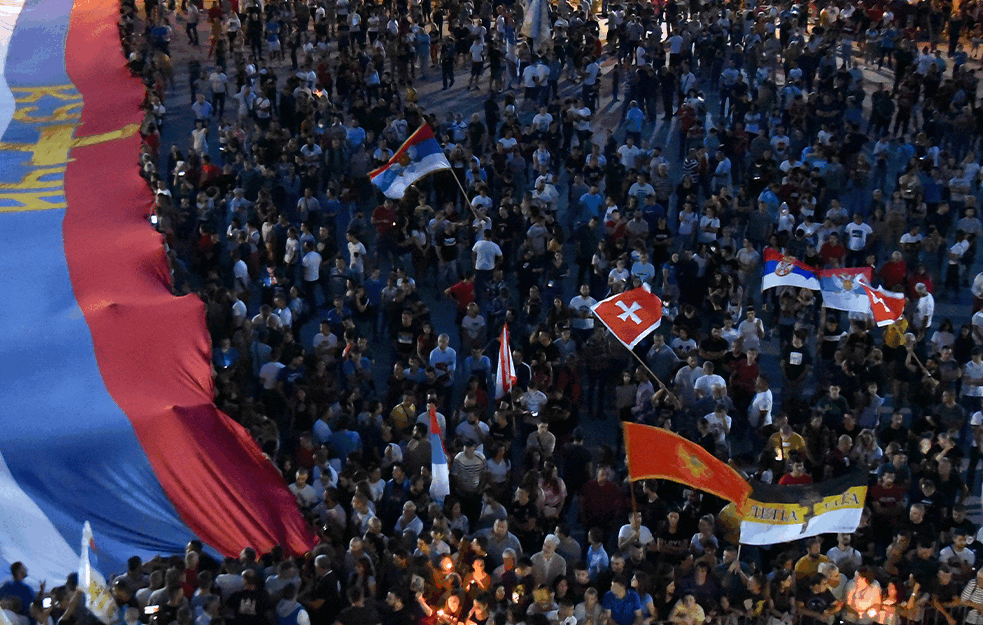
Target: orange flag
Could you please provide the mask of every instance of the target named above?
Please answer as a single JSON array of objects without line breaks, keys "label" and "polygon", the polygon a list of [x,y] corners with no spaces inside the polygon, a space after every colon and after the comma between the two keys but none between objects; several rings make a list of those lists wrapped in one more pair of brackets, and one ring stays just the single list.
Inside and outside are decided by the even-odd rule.
[{"label": "orange flag", "polygon": [[752,490],[750,485],[737,471],[708,452],[697,444],[665,429],[623,421],[624,436],[630,480],[655,479],[665,479],[685,484],[736,503],[740,509]]}]

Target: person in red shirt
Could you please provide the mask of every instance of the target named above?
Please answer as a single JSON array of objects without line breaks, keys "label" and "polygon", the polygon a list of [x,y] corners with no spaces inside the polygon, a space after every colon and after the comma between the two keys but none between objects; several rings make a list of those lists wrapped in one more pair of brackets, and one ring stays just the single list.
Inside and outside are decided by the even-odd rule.
[{"label": "person in red shirt", "polygon": [[805,467],[804,463],[800,457],[794,457],[790,463],[789,472],[782,476],[779,482],[780,485],[790,485],[813,484],[813,478],[805,472]]},{"label": "person in red shirt", "polygon": [[868,501],[872,508],[872,526],[879,527],[892,530],[896,528],[904,512],[904,506],[905,490],[899,485],[895,483],[896,473],[892,465],[886,465],[882,470],[877,484],[872,487],[868,494]]},{"label": "person in red shirt", "polygon": [[891,259],[880,268],[879,273],[882,286],[887,289],[892,289],[897,286],[904,284],[907,273],[907,265],[900,251],[896,251],[891,254]]},{"label": "person in red shirt", "polygon": [[825,267],[842,267],[846,252],[845,248],[840,241],[838,234],[834,232],[829,234],[825,242],[820,249],[820,256]]},{"label": "person in red shirt", "polygon": [[376,245],[377,253],[380,258],[385,254],[392,263],[395,246],[395,237],[397,222],[397,215],[392,199],[386,199],[383,204],[379,205],[371,214],[371,223],[375,227],[377,236]]},{"label": "person in red shirt", "polygon": [[469,271],[465,276],[463,280],[445,290],[444,294],[455,301],[457,306],[456,324],[460,324],[467,311],[468,305],[475,302],[476,293],[475,284],[475,274]]},{"label": "person in red shirt", "polygon": [[934,289],[932,279],[924,264],[919,264],[916,271],[908,278],[907,285],[908,296],[914,301],[917,301],[920,296],[916,291],[915,288],[918,283],[923,283],[929,293],[934,293]]}]

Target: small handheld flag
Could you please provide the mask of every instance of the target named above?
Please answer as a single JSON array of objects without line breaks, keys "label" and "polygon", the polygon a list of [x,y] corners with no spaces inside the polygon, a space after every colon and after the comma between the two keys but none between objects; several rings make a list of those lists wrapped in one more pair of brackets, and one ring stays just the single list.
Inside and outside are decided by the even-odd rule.
[{"label": "small handheld flag", "polygon": [[449,495],[450,489],[449,467],[441,436],[442,431],[437,417],[436,404],[430,403],[428,409],[430,422],[431,462],[431,474],[430,496],[435,500],[442,503],[445,498]]},{"label": "small handheld flag", "polygon": [[505,324],[500,338],[498,360],[495,381],[495,400],[500,399],[510,392],[517,380],[511,352],[508,324]]},{"label": "small handheld flag", "polygon": [[820,290],[820,283],[814,268],[790,256],[784,255],[780,252],[771,248],[766,248],[763,255],[764,261],[764,274],[762,284],[762,291],[779,286],[789,286],[816,290]]},{"label": "small handheld flag", "polygon": [[424,124],[409,137],[385,165],[369,173],[370,180],[389,198],[398,199],[403,197],[407,188],[421,178],[435,171],[452,168],[428,125]]},{"label": "small handheld flag", "polygon": [[591,310],[604,325],[630,350],[661,325],[663,310],[662,300],[645,288],[640,287],[610,297],[594,305]]}]

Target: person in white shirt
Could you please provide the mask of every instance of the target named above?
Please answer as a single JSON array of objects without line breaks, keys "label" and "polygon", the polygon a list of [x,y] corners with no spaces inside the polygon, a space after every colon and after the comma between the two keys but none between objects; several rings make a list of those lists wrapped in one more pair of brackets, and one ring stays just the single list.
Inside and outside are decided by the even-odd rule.
[{"label": "person in white shirt", "polygon": [[367,251],[363,243],[360,242],[354,232],[348,232],[346,235],[347,243],[347,247],[350,257],[350,270],[360,278],[364,273],[364,262]]},{"label": "person in white shirt", "polygon": [[925,284],[920,282],[916,284],[915,290],[919,297],[916,307],[916,316],[914,326],[923,336],[931,328],[934,315],[935,304],[933,295],[929,293]]},{"label": "person in white shirt", "polygon": [[873,232],[872,227],[864,222],[861,215],[859,213],[854,214],[853,221],[845,225],[844,229],[848,253],[848,264],[851,266],[859,266],[864,259],[864,252],[866,248],[868,238]]},{"label": "person in white shirt", "polygon": [[862,554],[855,548],[851,546],[852,535],[849,533],[837,533],[837,545],[828,550],[827,557],[836,565],[839,570],[844,572],[847,576],[851,576],[862,563]]},{"label": "person in white shirt", "polygon": [[309,510],[316,506],[319,502],[317,495],[314,488],[309,482],[309,473],[307,469],[300,468],[296,475],[296,481],[288,487],[296,499],[299,505],[302,509]]},{"label": "person in white shirt", "polygon": [[713,362],[708,361],[703,364],[703,374],[696,379],[694,383],[694,390],[698,393],[700,397],[709,397],[712,393],[714,386],[722,386],[726,391],[726,382],[723,377],[714,373],[714,366]]},{"label": "person in white shirt", "polygon": [[755,309],[749,306],[746,311],[746,319],[739,324],[737,329],[743,340],[743,347],[745,351],[752,348],[760,351],[761,341],[765,336],[765,331],[763,323],[761,319],[757,318]]},{"label": "person in white shirt", "polygon": [[641,513],[637,512],[633,512],[629,514],[629,522],[621,527],[618,534],[618,541],[619,551],[625,551],[633,543],[640,543],[644,549],[654,542],[654,537],[650,529],[643,525]]},{"label": "person in white shirt", "polygon": [[636,169],[637,161],[638,157],[644,152],[639,147],[635,145],[633,137],[628,137],[626,140],[626,144],[619,147],[617,151],[621,159],[621,162],[627,170],[631,170]]},{"label": "person in white shirt", "polygon": [[732,418],[727,413],[727,406],[722,402],[718,402],[715,408],[714,412],[708,414],[704,417],[717,443],[727,444],[727,437],[730,432],[732,424]]},{"label": "person in white shirt", "polygon": [[490,278],[492,272],[501,260],[503,256],[502,250],[498,244],[488,239],[489,234],[488,230],[482,229],[479,233],[479,239],[472,248],[472,259],[476,274],[477,281],[480,288],[484,280]]},{"label": "person in white shirt", "polygon": [[571,322],[571,327],[577,334],[582,341],[586,341],[593,332],[594,326],[594,320],[591,308],[597,304],[597,300],[591,296],[589,284],[582,284],[579,290],[579,294],[571,299],[568,306],[573,315]]},{"label": "person in white shirt", "polygon": [[317,309],[317,301],[315,288],[318,284],[320,279],[320,268],[323,261],[322,257],[316,250],[314,244],[308,242],[303,245],[305,253],[301,260],[302,267],[304,292],[312,309]]},{"label": "person in white shirt", "polygon": [[752,427],[758,428],[772,423],[773,394],[769,387],[768,379],[760,375],[756,382],[755,389],[756,392],[748,411],[748,420]]}]

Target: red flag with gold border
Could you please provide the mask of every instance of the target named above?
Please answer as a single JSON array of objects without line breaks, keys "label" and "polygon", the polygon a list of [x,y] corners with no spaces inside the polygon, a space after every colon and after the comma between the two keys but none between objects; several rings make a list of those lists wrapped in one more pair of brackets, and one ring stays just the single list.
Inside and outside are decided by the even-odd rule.
[{"label": "red flag with gold border", "polygon": [[736,503],[740,508],[751,492],[751,486],[738,472],[697,444],[670,431],[660,428],[624,421],[623,425],[628,469],[631,480],[654,479],[665,479],[685,484]]}]

